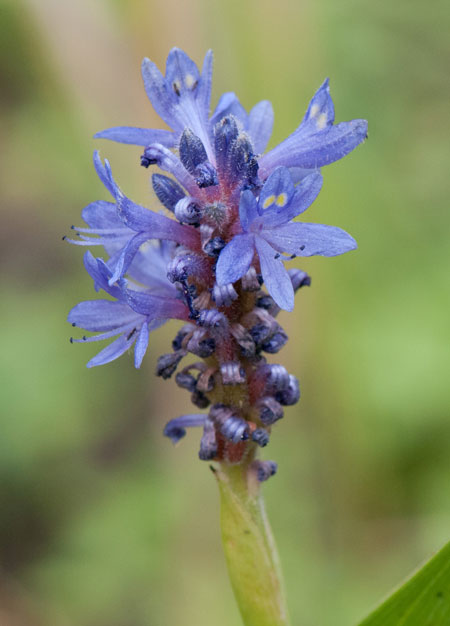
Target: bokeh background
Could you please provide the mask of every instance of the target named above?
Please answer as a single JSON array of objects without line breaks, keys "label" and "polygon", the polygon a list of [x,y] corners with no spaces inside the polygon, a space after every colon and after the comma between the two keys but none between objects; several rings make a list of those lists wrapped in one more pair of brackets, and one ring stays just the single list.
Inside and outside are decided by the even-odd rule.
[{"label": "bokeh background", "polygon": [[164,422],[186,410],[187,396],[173,384],[152,376],[157,356],[167,350],[176,325],[155,332],[143,369],[135,372],[129,355],[100,369],[88,370],[84,366],[99,345],[70,345],[66,313],[77,301],[93,297],[92,286],[82,267],[82,251],[60,241],[88,202],[107,197],[91,165],[94,146],[110,159],[121,186],[136,200],[153,207],[147,171],[139,166],[140,149],[91,140],[95,131],[115,125],[160,126],[144,94],[139,71],[141,58],[148,55],[162,67],[170,47],[181,46],[200,64],[207,48],[215,49],[214,105],[222,91],[235,90],[247,108],[263,98],[273,101],[276,117],[272,146],[297,126],[314,91],[328,74],[339,122],[362,116],[369,120],[369,140],[346,159],[326,168],[324,189],[308,219],[338,225],[355,235],[360,250],[337,259],[306,259],[302,267],[312,274],[313,285],[299,294],[295,314],[281,316],[291,340],[279,358],[302,381],[302,400],[276,427],[265,457],[279,461],[279,474],[263,488],[285,570],[289,602],[294,626],[347,626],[355,623],[396,583],[450,538],[449,239],[450,156],[449,123],[450,9],[447,2],[344,0],[193,0],[137,1],[115,0],[0,0],[1,172],[0,528],[0,622],[2,626],[239,626],[240,620],[229,586],[219,540],[218,493],[207,466],[197,460],[198,434],[192,431],[177,449],[161,436]]}]

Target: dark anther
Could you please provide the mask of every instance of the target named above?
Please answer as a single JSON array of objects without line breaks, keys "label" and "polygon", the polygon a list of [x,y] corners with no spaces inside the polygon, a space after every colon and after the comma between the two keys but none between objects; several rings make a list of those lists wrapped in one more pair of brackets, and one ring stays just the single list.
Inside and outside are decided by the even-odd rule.
[{"label": "dark anther", "polygon": [[251,466],[256,470],[258,481],[262,482],[267,480],[276,473],[277,469],[277,464],[273,461],[254,461]]},{"label": "dark anther", "polygon": [[251,336],[253,340],[257,346],[259,345],[271,335],[271,329],[268,325],[260,323],[262,324],[257,324],[252,327],[249,331]]},{"label": "dark anther", "polygon": [[193,302],[193,296],[189,286],[187,284],[186,280],[180,280],[181,287],[190,313],[189,317],[193,320],[197,320],[199,316],[199,311],[194,307]]},{"label": "dark anther", "polygon": [[300,391],[299,382],[297,378],[293,375],[289,375],[289,383],[288,387],[277,392],[275,395],[276,400],[281,404],[287,406],[294,405],[299,401],[300,397]]},{"label": "dark anther", "polygon": [[156,370],[156,375],[160,376],[164,379],[170,378],[175,371],[179,363],[186,353],[184,350],[180,350],[180,351],[163,355],[158,358]]},{"label": "dark anther", "polygon": [[76,325],[76,323],[74,322],[72,322],[72,326],[75,327]]},{"label": "dark anther", "polygon": [[180,91],[179,86],[176,81],[174,83],[173,81],[172,87],[174,91],[179,98],[180,95]]},{"label": "dark anther", "polygon": [[274,304],[273,298],[268,295],[264,295],[257,298],[256,302],[256,306],[263,309],[268,310],[272,308]]},{"label": "dark anther", "polygon": [[259,417],[261,421],[264,425],[268,426],[272,424],[283,417],[284,412],[282,407],[272,396],[267,396],[259,401],[258,405],[260,413],[259,412]]},{"label": "dark anther", "polygon": [[179,330],[175,338],[172,342],[172,347],[174,351],[178,351],[179,350],[183,347],[182,343],[186,336],[192,332],[192,329],[189,327],[183,327],[183,328]]},{"label": "dark anther", "polygon": [[280,253],[276,253],[274,256],[274,259],[276,259],[280,258],[281,254],[280,256]]},{"label": "dark anther", "polygon": [[192,375],[187,372],[180,372],[176,374],[175,381],[178,386],[187,390],[191,393],[195,391],[196,385],[196,379]]},{"label": "dark anther", "polygon": [[142,167],[148,168],[150,165],[155,164],[155,161],[145,156],[145,154],[140,156],[140,163]]},{"label": "dark anther", "polygon": [[70,343],[73,343],[74,342],[73,337],[70,337]]},{"label": "dark anther", "polygon": [[128,342],[136,332],[138,330],[135,328],[128,334],[127,339]]},{"label": "dark anther", "polygon": [[252,434],[252,440],[256,443],[261,447],[265,447],[269,442],[269,435],[267,431],[264,429],[260,428],[255,430]]},{"label": "dark anther", "polygon": [[67,237],[65,235],[63,236],[62,237],[62,241],[66,240]]},{"label": "dark anther", "polygon": [[191,398],[191,400],[193,404],[199,408],[203,409],[208,407],[210,403],[210,401],[205,394],[197,390],[196,390],[192,393]]},{"label": "dark anther", "polygon": [[269,340],[262,345],[262,349],[266,352],[273,354],[277,353],[286,343],[288,339],[288,337],[284,331],[280,327],[280,330],[273,335]]},{"label": "dark anther", "polygon": [[204,250],[207,255],[214,258],[218,257],[221,251],[226,245],[224,240],[220,237],[214,237],[207,242],[204,247]]}]

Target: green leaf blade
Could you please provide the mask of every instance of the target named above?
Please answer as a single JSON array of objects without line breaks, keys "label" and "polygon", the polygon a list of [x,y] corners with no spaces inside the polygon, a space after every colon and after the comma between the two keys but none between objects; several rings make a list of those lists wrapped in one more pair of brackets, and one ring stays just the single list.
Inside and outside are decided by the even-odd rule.
[{"label": "green leaf blade", "polygon": [[358,626],[450,626],[450,621],[450,542],[388,598],[364,620]]}]

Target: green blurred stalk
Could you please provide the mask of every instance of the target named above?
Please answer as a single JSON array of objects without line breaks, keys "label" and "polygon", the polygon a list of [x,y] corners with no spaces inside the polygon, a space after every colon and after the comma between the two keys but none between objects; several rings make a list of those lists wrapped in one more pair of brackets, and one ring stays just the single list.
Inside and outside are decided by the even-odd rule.
[{"label": "green blurred stalk", "polygon": [[286,605],[278,554],[267,518],[259,483],[255,472],[250,465],[231,465],[223,463],[215,474],[219,485],[221,500],[221,528],[223,545],[231,583],[245,626],[290,626]]}]

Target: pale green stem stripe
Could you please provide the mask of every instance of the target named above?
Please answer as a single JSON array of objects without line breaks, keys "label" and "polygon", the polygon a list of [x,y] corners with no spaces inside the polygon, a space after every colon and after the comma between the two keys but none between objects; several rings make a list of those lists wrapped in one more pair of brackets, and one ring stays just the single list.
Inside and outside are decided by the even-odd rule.
[{"label": "pale green stem stripe", "polygon": [[254,470],[244,465],[229,465],[222,463],[220,469],[216,472],[221,496],[221,524],[223,545],[231,583],[245,626],[289,626],[289,622],[278,555],[265,511],[259,483]]}]

